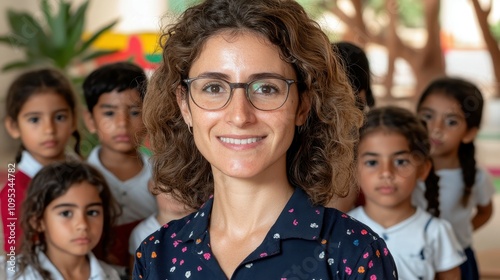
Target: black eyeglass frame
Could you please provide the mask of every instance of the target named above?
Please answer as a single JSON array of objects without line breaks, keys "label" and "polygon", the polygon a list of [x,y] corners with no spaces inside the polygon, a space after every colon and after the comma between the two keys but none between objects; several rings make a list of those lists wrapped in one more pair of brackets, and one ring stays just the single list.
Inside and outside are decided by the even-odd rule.
[{"label": "black eyeglass frame", "polygon": [[181,80],[186,84],[188,93],[191,99],[195,105],[204,110],[210,111],[214,111],[219,110],[227,106],[231,100],[235,89],[237,88],[241,88],[245,89],[245,94],[246,98],[252,106],[258,110],[263,111],[271,111],[276,110],[280,108],[285,104],[288,99],[289,95],[290,87],[292,84],[297,83],[298,85],[298,81],[292,79],[288,79],[276,77],[270,77],[266,79],[277,79],[286,82],[287,88],[286,97],[281,105],[276,108],[272,109],[261,109],[254,105],[250,98],[248,89],[251,84],[257,81],[264,80],[267,78],[262,78],[256,79],[246,83],[232,83],[224,79],[216,78],[213,80],[218,80],[226,82],[230,87],[230,94],[228,99],[221,107],[214,109],[208,109],[204,108],[197,103],[192,96],[191,91],[191,83],[196,80],[203,79],[211,79],[207,77],[195,77],[193,78],[189,78]]}]

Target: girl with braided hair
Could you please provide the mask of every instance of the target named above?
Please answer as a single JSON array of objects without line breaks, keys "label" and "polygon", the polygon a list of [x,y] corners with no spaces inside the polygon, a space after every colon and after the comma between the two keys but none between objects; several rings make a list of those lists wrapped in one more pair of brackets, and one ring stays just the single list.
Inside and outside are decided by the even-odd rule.
[{"label": "girl with braided hair", "polygon": [[[465,261],[465,257],[449,223],[439,218],[438,183],[439,179],[433,171],[428,136],[425,126],[414,114],[403,108],[389,106],[371,110],[367,115],[365,124],[360,130],[360,142],[358,148],[358,181],[367,202],[348,213],[353,217],[369,226],[385,240],[395,259],[400,279],[458,279],[460,275],[459,265]],[[412,193],[419,182],[425,182],[425,196],[428,202],[427,208],[417,208],[412,203]]]},{"label": "girl with braided hair", "polygon": [[[479,89],[470,82],[460,78],[444,77],[435,80],[428,85],[421,96],[417,106],[418,115],[427,124],[431,145],[431,155],[435,164],[435,168],[440,178],[440,201],[442,217],[450,222],[453,227],[455,233],[467,256],[467,262],[461,266],[462,274],[462,279],[479,279],[479,274],[472,247],[472,233],[487,222],[491,217],[493,209],[492,200],[494,189],[492,182],[484,170],[476,166],[474,139],[478,132],[481,120],[483,107],[483,98]],[[425,206],[426,202],[423,198],[423,188],[417,188],[414,193],[414,200],[420,206]]]}]

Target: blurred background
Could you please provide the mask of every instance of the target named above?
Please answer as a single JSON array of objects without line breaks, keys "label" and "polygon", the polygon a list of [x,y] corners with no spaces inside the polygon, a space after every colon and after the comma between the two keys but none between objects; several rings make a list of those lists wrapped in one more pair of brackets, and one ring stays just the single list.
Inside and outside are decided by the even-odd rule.
[{"label": "blurred background", "polygon": [[[496,185],[495,212],[493,219],[475,234],[474,246],[477,250],[484,279],[500,279],[500,170],[500,0],[298,0],[322,27],[332,42],[343,40],[350,41],[364,48],[369,58],[373,87],[377,105],[396,104],[413,110],[421,89],[434,77],[447,74],[466,78],[476,83],[487,100],[481,130],[477,140],[478,162],[489,170]],[[130,60],[143,67],[148,73],[152,73],[161,58],[158,42],[161,28],[174,21],[177,16],[196,0],[108,0],[104,1],[66,0],[1,0],[0,5],[0,116],[3,121],[6,90],[12,80],[24,70],[43,65],[51,65],[62,69],[73,81],[78,92],[83,77],[98,66],[115,61]],[[19,144],[10,138],[2,125],[0,129],[0,184],[6,179],[4,171],[8,163],[12,162]],[[82,150],[85,156],[96,143],[92,135],[85,135]]]}]

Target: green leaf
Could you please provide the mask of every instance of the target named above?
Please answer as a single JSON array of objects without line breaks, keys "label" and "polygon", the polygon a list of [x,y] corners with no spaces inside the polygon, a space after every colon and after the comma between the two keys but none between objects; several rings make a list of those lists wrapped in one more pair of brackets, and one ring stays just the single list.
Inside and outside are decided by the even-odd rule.
[{"label": "green leaf", "polygon": [[51,26],[52,32],[52,36],[53,47],[60,49],[62,49],[67,40],[66,35],[66,26],[68,14],[70,6],[66,1],[60,0],[59,10],[57,14],[53,20],[53,26]]},{"label": "green leaf", "polygon": [[115,25],[118,23],[118,20],[114,20],[109,24],[105,26],[93,34],[89,39],[85,41],[77,52],[77,54],[81,54],[87,50],[95,40],[105,32],[109,30]]},{"label": "green leaf", "polygon": [[6,64],[2,67],[2,71],[4,72],[9,71],[14,69],[23,68],[29,67],[33,65],[33,63],[29,61],[15,61]]},{"label": "green leaf", "polygon": [[42,0],[41,3],[41,9],[44,15],[45,20],[49,28],[52,29],[52,25],[53,27],[55,23],[54,22],[51,10],[51,6],[49,4],[47,0]]},{"label": "green leaf", "polygon": [[74,15],[71,16],[68,23],[68,29],[69,37],[64,49],[61,54],[62,57],[69,62],[73,57],[77,49],[77,45],[81,40],[83,35],[83,31],[85,23],[85,13],[88,6],[89,1],[87,1],[79,7]]},{"label": "green leaf", "polygon": [[15,35],[6,35],[4,36],[0,36],[0,43],[9,44],[10,46],[11,47],[15,49],[19,48],[26,47],[28,40],[25,39],[17,36]]},{"label": "green leaf", "polygon": [[101,50],[99,51],[95,51],[87,55],[82,58],[82,62],[85,62],[99,57],[107,55],[112,54],[118,51],[119,50]]}]

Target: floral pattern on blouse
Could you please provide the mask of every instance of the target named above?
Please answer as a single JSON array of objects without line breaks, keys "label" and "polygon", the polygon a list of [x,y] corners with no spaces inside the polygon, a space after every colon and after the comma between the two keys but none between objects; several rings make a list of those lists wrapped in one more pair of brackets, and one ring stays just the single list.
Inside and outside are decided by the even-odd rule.
[{"label": "floral pattern on blouse", "polygon": [[[279,280],[312,279],[360,279],[381,280],[398,279],[395,263],[384,241],[375,233],[365,225],[356,221],[349,216],[335,209],[312,205],[306,193],[297,187],[284,209],[262,242],[235,270],[230,279],[275,279]],[[136,251],[133,279],[227,279],[210,248],[210,235],[208,229],[213,201],[212,196],[198,211],[180,220],[172,221],[147,237]]]}]

